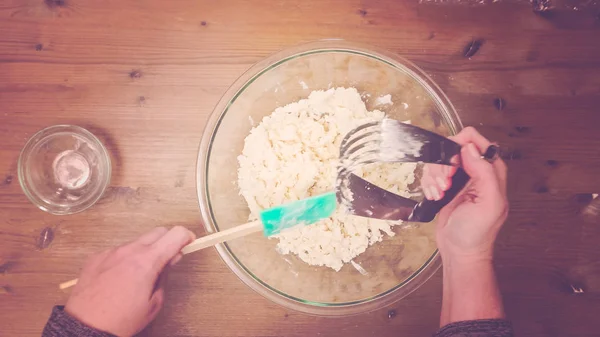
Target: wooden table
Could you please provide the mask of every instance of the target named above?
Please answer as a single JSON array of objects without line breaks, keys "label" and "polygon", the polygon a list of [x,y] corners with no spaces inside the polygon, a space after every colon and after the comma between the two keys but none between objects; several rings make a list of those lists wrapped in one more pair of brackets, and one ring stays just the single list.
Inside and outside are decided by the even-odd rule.
[{"label": "wooden table", "polygon": [[[600,28],[600,9],[592,5],[576,10],[555,7],[536,14],[527,1],[383,1],[340,0],[302,1],[104,0],[3,0],[0,9],[0,336],[38,336],[54,304],[64,303],[69,293],[57,290],[57,284],[76,276],[87,255],[125,242],[158,225],[184,225],[203,235],[195,187],[195,164],[199,142],[207,116],[230,84],[251,64],[280,49],[306,41],[335,37],[371,44],[404,55],[429,71],[454,103],[465,125],[473,125],[504,147],[509,169],[511,213],[497,243],[497,271],[508,314],[520,336],[597,336],[600,330],[600,199],[592,199],[600,190]],[[142,335],[151,336],[427,336],[437,328],[441,297],[441,272],[407,298],[384,310],[347,319],[315,318],[281,308],[251,291],[229,271],[212,248],[187,257],[170,275],[168,299],[160,316]],[[64,122],[85,126],[101,138],[113,155],[114,177],[105,197],[90,210],[71,216],[52,216],[36,209],[21,192],[17,175],[17,158],[26,140],[39,129]],[[468,48],[475,41],[479,48]]]}]

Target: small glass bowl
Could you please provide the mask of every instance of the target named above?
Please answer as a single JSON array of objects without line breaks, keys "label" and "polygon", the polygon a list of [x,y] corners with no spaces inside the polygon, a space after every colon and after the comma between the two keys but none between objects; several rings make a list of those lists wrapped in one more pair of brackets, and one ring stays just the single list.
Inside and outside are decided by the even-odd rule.
[{"label": "small glass bowl", "polygon": [[31,202],[43,211],[58,215],[64,215],[80,212],[90,207],[100,199],[110,182],[111,176],[111,162],[109,154],[98,138],[88,131],[78,126],[68,125],[57,125],[43,129],[30,138],[21,152],[18,163],[18,174],[20,184],[24,192]]}]

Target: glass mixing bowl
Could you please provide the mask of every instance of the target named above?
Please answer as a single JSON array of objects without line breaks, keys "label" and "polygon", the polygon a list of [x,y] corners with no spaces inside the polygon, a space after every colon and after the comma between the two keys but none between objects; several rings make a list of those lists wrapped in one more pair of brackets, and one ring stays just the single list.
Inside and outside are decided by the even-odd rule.
[{"label": "glass mixing bowl", "polygon": [[[253,66],[231,86],[217,105],[208,122],[201,142],[197,167],[197,184],[200,207],[206,230],[210,233],[247,223],[249,210],[236,185],[238,165],[237,157],[241,154],[245,138],[249,133],[254,122],[258,123],[278,107],[306,98],[312,91],[338,87],[356,87],[370,111],[389,93],[394,105],[378,105],[377,109],[384,111],[389,117],[400,120],[409,120],[415,125],[443,135],[454,135],[462,126],[454,108],[439,87],[419,68],[401,57],[385,52],[339,40],[326,40],[293,47],[273,55]],[[396,235],[372,246],[354,260],[365,270],[348,263],[338,272],[326,267],[317,267],[306,264],[294,255],[280,255],[275,248],[278,240],[265,238],[259,233],[216,246],[221,258],[241,280],[260,294],[285,307],[316,315],[339,316],[355,314],[381,308],[402,298],[416,289],[434,274],[441,264],[434,241],[435,222],[424,224],[408,224],[394,227]]]}]

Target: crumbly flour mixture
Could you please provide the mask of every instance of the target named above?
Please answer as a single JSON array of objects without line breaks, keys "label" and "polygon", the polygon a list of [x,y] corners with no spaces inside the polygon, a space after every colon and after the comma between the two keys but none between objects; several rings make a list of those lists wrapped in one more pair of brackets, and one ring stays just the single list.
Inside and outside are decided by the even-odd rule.
[{"label": "crumbly flour mixture", "polygon": [[[246,137],[243,152],[239,157],[238,186],[250,209],[250,220],[258,219],[260,210],[334,190],[338,163],[339,146],[346,133],[358,125],[383,119],[384,113],[378,110],[368,111],[356,88],[335,88],[324,91],[313,91],[307,98],[276,109],[271,115],[265,117]],[[297,255],[308,264],[328,267],[338,270],[372,245],[382,240],[384,235],[394,235],[390,227],[401,223],[363,218],[345,213],[343,209],[339,209],[329,218],[308,226],[297,226],[287,230],[274,237],[280,241],[277,246],[280,253]],[[405,164],[398,166],[384,164],[366,168],[358,174],[375,184],[401,195],[408,196],[407,186],[414,181],[415,164]]]}]

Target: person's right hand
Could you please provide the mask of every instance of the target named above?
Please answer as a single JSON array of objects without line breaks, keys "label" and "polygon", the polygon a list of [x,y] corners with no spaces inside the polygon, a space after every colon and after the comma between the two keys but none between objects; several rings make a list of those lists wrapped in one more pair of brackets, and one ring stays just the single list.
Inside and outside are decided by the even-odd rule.
[{"label": "person's right hand", "polygon": [[[480,156],[485,150],[492,144],[472,127],[467,127],[458,134],[450,138],[462,146],[460,157],[463,168],[471,178],[467,185],[438,215],[436,235],[437,245],[443,260],[449,260],[468,263],[472,261],[492,259],[494,242],[498,232],[508,215],[508,204],[506,196],[506,179],[507,171],[505,163],[499,158],[491,164]],[[452,176],[457,169],[453,167],[429,164],[425,166],[421,184],[426,198],[432,200],[439,200],[450,186]]]}]

